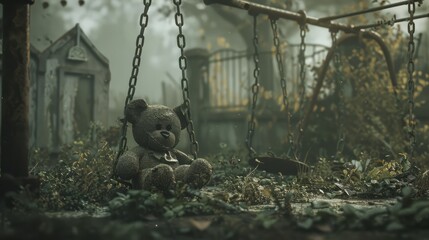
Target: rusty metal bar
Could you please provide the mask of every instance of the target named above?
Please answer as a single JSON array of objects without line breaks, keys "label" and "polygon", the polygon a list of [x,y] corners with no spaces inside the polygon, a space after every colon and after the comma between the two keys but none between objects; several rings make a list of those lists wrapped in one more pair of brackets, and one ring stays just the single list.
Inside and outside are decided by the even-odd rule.
[{"label": "rusty metal bar", "polygon": [[[329,21],[343,18],[348,17],[365,14],[391,8],[403,5],[407,5],[409,2],[409,0],[399,2],[376,7],[358,11],[349,13],[341,14],[334,16],[327,17],[321,18],[318,20],[325,21]],[[420,6],[422,4],[423,0],[414,0],[414,2],[418,2]]]},{"label": "rusty metal bar", "polygon": [[259,14],[263,14],[267,15],[271,18],[275,19],[279,19],[279,18],[291,20],[297,22],[301,24],[309,24],[321,27],[330,29],[336,31],[340,30],[348,33],[355,32],[359,31],[352,26],[339,23],[335,23],[327,21],[321,21],[320,19],[304,15],[306,13],[298,13],[280,9],[258,4],[240,0],[204,0],[205,5],[216,4],[221,4],[248,11],[248,13],[252,15]]},{"label": "rusty metal bar", "polygon": [[[405,18],[396,19],[394,18],[390,20],[382,21],[376,22],[378,23],[364,25],[354,26],[353,28],[357,30],[372,28],[373,28],[385,25],[392,25],[396,23],[401,22],[409,21],[410,19],[409,17],[405,17]],[[429,13],[424,14],[418,15],[417,15],[413,17],[414,20],[423,18],[427,18],[429,17]]]},{"label": "rusty metal bar", "polygon": [[3,4],[13,3],[16,4],[34,4],[35,0],[0,0],[0,3]]},{"label": "rusty metal bar", "polygon": [[[385,24],[375,23],[377,24],[364,25],[360,26],[348,25],[332,22],[330,20],[331,17],[321,18],[317,18],[306,16],[304,12],[298,13],[280,9],[259,4],[249,2],[241,0],[204,0],[205,5],[216,4],[220,4],[244,10],[248,11],[249,14],[253,15],[260,14],[264,14],[274,19],[278,19],[280,18],[290,20],[297,22],[301,24],[308,24],[317,26],[329,29],[332,31],[342,31],[346,33],[355,33],[360,31],[363,29],[379,26]],[[429,14],[424,14],[413,17],[415,19],[427,17]],[[402,18],[395,21],[396,22],[407,21],[409,18]],[[420,0],[414,0],[414,2],[419,2],[419,5],[424,1]],[[402,1],[400,5],[407,3],[409,1]],[[400,3],[390,4],[393,5]]]},{"label": "rusty metal bar", "polygon": [[1,172],[10,174],[14,176],[28,176],[28,144],[29,134],[28,117],[29,101],[28,97],[29,87],[28,75],[29,57],[29,6],[7,3],[3,3],[4,22],[3,37],[3,54],[2,97],[1,156]]},{"label": "rusty metal bar", "polygon": [[34,191],[37,187],[38,183],[37,178],[29,177],[28,168],[29,162],[28,155],[29,151],[28,147],[29,139],[29,71],[30,49],[29,33],[30,9],[29,5],[26,5],[32,1],[3,1],[3,49],[2,62],[3,66],[2,73],[2,103],[1,142],[1,161],[0,196],[3,196],[6,192],[18,190],[22,186],[27,186]]},{"label": "rusty metal bar", "polygon": [[[351,38],[358,38],[363,37],[372,40],[376,41],[380,47],[384,55],[387,64],[388,70],[390,77],[392,86],[395,90],[397,86],[397,81],[394,69],[393,61],[389,50],[387,46],[380,35],[374,32],[367,31],[362,33],[362,35],[358,34],[348,34],[341,37],[337,42],[337,48],[347,40]],[[306,112],[305,112],[303,121],[302,125],[302,129],[306,129],[309,119],[319,95],[321,89],[328,69],[331,61],[334,55],[334,46],[329,51],[322,66],[321,66],[316,85],[315,87]]]}]

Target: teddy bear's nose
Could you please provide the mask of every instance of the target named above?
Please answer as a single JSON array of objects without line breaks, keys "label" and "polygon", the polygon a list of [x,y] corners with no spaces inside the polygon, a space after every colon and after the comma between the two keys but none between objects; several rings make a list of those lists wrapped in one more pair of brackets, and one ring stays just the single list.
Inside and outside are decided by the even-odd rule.
[{"label": "teddy bear's nose", "polygon": [[170,134],[168,131],[161,131],[160,134],[165,138],[169,138]]}]

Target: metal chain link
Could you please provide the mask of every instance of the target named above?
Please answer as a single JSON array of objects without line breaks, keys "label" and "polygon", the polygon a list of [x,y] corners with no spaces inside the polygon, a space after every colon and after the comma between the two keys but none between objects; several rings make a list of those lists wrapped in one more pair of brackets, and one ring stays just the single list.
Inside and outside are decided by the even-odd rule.
[{"label": "metal chain link", "polygon": [[176,7],[175,22],[178,28],[179,32],[177,36],[177,44],[180,50],[179,65],[182,75],[181,82],[182,94],[185,107],[185,118],[188,123],[187,128],[187,132],[188,132],[191,145],[190,148],[191,153],[196,160],[199,147],[194,129],[194,124],[191,117],[191,110],[190,106],[191,102],[189,96],[189,83],[186,75],[187,65],[187,59],[184,54],[186,43],[185,37],[182,30],[184,23],[184,18],[180,8],[181,6],[182,0],[173,0]]},{"label": "metal chain link", "polygon": [[133,98],[135,93],[135,87],[136,87],[139,70],[139,68],[141,61],[141,55],[145,40],[144,32],[148,24],[149,19],[148,12],[151,5],[152,0],[143,0],[144,9],[140,17],[139,23],[140,27],[140,31],[136,39],[136,46],[134,56],[132,62],[132,67],[131,76],[129,80],[129,86],[126,99],[125,98],[124,112],[124,116],[121,120],[122,124],[121,131],[121,136],[119,142],[118,151],[116,157],[114,161],[114,165],[112,171],[112,176],[115,176],[114,170],[116,167],[119,157],[126,151],[127,145],[127,130],[128,126],[127,122],[125,118],[125,113],[126,107]]},{"label": "metal chain link", "polygon": [[344,84],[342,76],[340,70],[341,62],[341,58],[339,48],[337,44],[337,31],[331,30],[332,46],[335,52],[334,55],[334,67],[335,71],[334,74],[334,78],[337,84],[338,104],[338,118],[337,120],[339,125],[338,134],[338,138],[336,150],[336,158],[340,157],[344,149],[345,142],[344,119],[344,91],[343,93],[344,88]]},{"label": "metal chain link", "polygon": [[248,123],[248,131],[246,140],[246,144],[248,149],[249,158],[253,158],[256,152],[253,148],[253,138],[255,131],[256,122],[255,117],[255,112],[258,96],[260,84],[259,83],[260,68],[259,63],[259,54],[258,47],[259,43],[257,29],[257,15],[254,15],[253,33],[254,35],[253,41],[254,49],[253,59],[255,65],[253,74],[254,78],[254,82],[251,88],[252,92],[252,100],[251,113],[251,117]]},{"label": "metal chain link", "polygon": [[306,90],[305,84],[306,76],[306,71],[305,54],[306,46],[305,39],[307,30],[307,26],[305,22],[306,15],[304,11],[300,11],[301,16],[302,14],[303,19],[301,23],[300,24],[300,35],[301,41],[300,43],[298,59],[300,68],[299,76],[300,84],[301,92],[300,90],[299,103],[299,116],[300,120],[298,122],[297,126],[298,134],[297,139],[295,145],[295,149],[294,153],[296,157],[297,156],[297,152],[301,148],[301,144],[304,130],[302,128],[303,123],[303,119],[302,115],[304,106],[304,101]]},{"label": "metal chain link", "polygon": [[277,62],[279,74],[280,76],[280,85],[282,90],[282,94],[283,98],[282,97],[284,107],[287,114],[287,120],[288,138],[288,142],[292,152],[294,152],[294,142],[292,129],[291,124],[291,114],[289,106],[289,100],[287,92],[287,86],[286,77],[285,79],[286,74],[284,68],[283,60],[281,52],[280,42],[277,23],[277,19],[271,19],[271,26],[273,33],[273,42],[276,50],[275,54]]},{"label": "metal chain link", "polygon": [[408,11],[410,16],[407,29],[409,34],[408,51],[408,62],[407,66],[408,76],[408,80],[407,84],[408,88],[408,125],[409,147],[409,160],[413,158],[414,147],[416,143],[415,134],[415,126],[414,105],[414,89],[415,85],[413,77],[414,69],[415,68],[414,59],[415,46],[414,39],[415,28],[414,17],[416,7],[414,0],[409,0],[408,5]]},{"label": "metal chain link", "polygon": [[[303,19],[303,23],[300,24],[300,38],[301,40],[299,50],[299,54],[298,59],[300,67],[299,77],[301,86],[300,99],[300,109],[303,107],[304,97],[306,89],[305,84],[306,75],[305,62],[305,55],[306,47],[305,40],[307,29],[307,25],[306,25],[304,20]],[[306,16],[304,11],[300,11],[301,15],[305,18]]]}]

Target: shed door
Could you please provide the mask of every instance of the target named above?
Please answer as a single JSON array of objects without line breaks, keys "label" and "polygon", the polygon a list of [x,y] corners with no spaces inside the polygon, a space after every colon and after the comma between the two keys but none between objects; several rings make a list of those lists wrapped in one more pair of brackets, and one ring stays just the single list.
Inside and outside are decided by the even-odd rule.
[{"label": "shed door", "polygon": [[89,75],[87,76],[81,76],[78,81],[78,86],[75,101],[75,112],[74,117],[76,125],[76,132],[81,134],[85,134],[89,130],[90,124],[93,120],[94,95],[93,82],[93,76]]},{"label": "shed door", "polygon": [[92,75],[74,74],[65,74],[60,92],[60,97],[61,101],[60,108],[60,121],[61,129],[59,135],[63,143],[71,143],[77,136],[85,134],[88,132],[90,124],[93,120],[94,92],[94,79]]}]

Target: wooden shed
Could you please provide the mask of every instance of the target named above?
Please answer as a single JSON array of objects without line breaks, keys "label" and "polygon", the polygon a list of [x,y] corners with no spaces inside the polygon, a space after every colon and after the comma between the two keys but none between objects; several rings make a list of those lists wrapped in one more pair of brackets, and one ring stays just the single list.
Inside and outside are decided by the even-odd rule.
[{"label": "wooden shed", "polygon": [[37,98],[36,135],[35,144],[40,147],[48,147],[52,152],[58,150],[60,145],[72,142],[79,134],[86,134],[92,121],[106,126],[108,122],[108,108],[110,75],[109,60],[93,45],[78,24],[66,33],[41,53],[36,75],[37,83]]},{"label": "wooden shed", "polygon": [[[78,24],[42,52],[31,46],[30,53],[29,126],[30,132],[29,147],[48,147],[50,152],[58,152],[60,145],[74,141],[78,135],[87,133],[92,122],[99,123],[107,127],[108,121],[108,108],[110,76],[109,61],[92,43],[82,30]],[[0,59],[0,74],[2,70],[1,57]],[[0,57],[2,52],[0,46]]]}]

